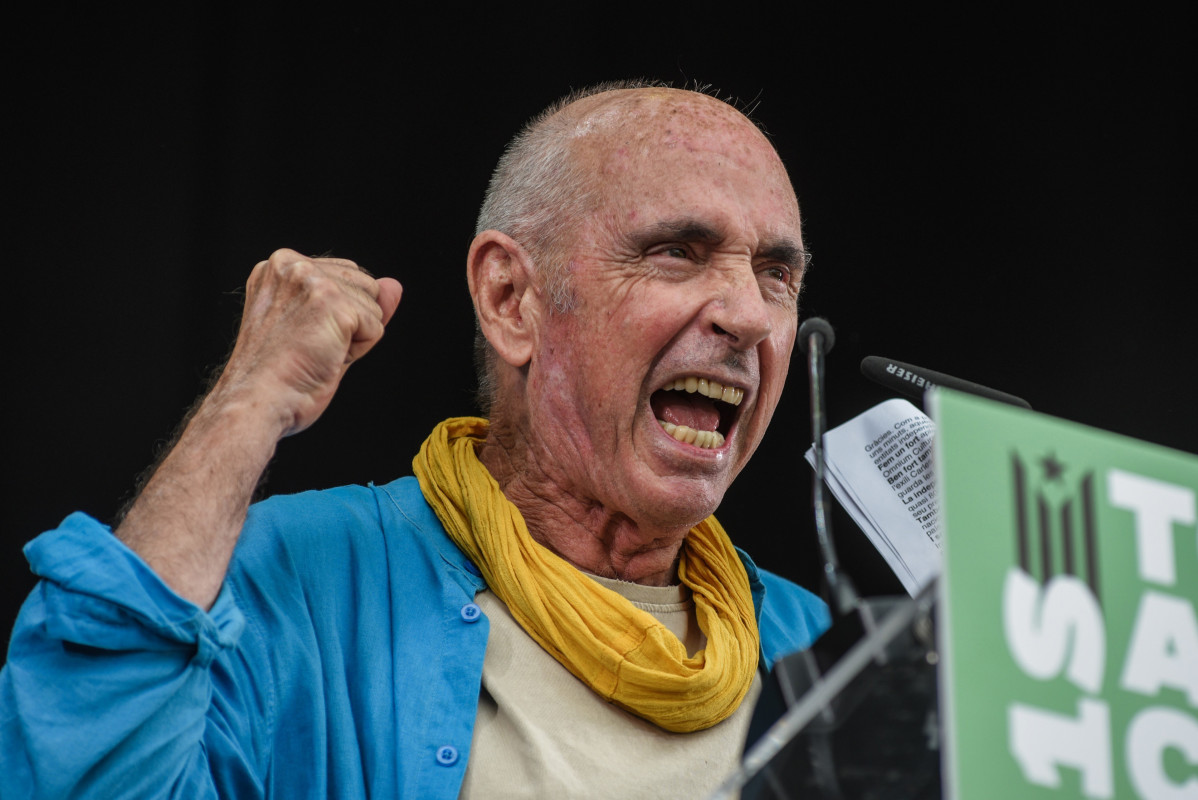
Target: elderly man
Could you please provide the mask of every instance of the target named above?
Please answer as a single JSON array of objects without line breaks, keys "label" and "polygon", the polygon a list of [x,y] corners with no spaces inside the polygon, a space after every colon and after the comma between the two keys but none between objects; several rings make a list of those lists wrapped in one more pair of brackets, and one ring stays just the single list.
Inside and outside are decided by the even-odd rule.
[{"label": "elderly man", "polygon": [[710,516],[763,437],[786,380],[806,259],[796,198],[777,153],[754,125],[726,103],[702,94],[651,86],[605,87],[575,95],[534,119],[506,150],[491,183],[467,262],[489,419],[453,418],[435,427],[413,463],[415,478],[249,503],[278,439],[310,426],[328,405],[349,365],[372,349],[400,302],[401,286],[343,261],[279,250],[251,273],[238,340],[222,373],[115,532],[76,514],[26,549],[41,583],[21,613],[0,687],[0,782],[5,796],[462,797],[691,797],[709,792],[736,765],[763,672],[772,659],[809,644],[827,625],[827,610],[812,594],[756,568]]}]

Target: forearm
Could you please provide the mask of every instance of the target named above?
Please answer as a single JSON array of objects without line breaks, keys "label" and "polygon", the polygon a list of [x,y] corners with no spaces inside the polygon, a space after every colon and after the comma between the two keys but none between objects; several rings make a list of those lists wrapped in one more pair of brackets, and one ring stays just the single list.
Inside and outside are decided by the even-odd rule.
[{"label": "forearm", "polygon": [[[273,728],[273,688],[253,689],[273,673],[255,677],[239,655],[220,656],[237,648],[245,621],[224,581],[255,490],[280,438],[304,430],[324,413],[349,365],[374,347],[399,302],[402,288],[392,279],[374,279],[344,259],[309,259],[289,250],[278,250],[251,272],[239,334],[228,363],[119,523],[115,537],[86,515],[74,515],[26,547],[32,568],[43,579],[25,607],[12,638],[9,663],[0,673],[0,795],[31,796],[36,786],[47,796],[132,796],[172,788],[181,796],[232,796],[259,796],[264,765],[258,748]],[[263,652],[281,645],[257,641]]]},{"label": "forearm", "polygon": [[116,531],[116,535],[136,552],[175,592],[204,609],[209,609],[217,597],[256,486],[289,422],[266,402],[243,387],[231,386],[222,378],[192,416],[173,448],[148,480]]},{"label": "forearm", "polygon": [[328,258],[310,259],[283,248],[255,267],[247,283],[247,295],[238,338],[225,369],[165,459],[150,478],[115,532],[178,594],[207,610],[218,594],[255,488],[281,437],[301,431],[313,423],[329,404],[348,366],[374,347],[399,302],[402,288],[390,278],[375,280],[350,261]]}]

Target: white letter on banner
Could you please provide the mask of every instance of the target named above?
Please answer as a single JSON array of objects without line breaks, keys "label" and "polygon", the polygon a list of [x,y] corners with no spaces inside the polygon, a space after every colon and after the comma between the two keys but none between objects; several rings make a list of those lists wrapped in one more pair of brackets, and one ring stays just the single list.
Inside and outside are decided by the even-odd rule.
[{"label": "white letter on banner", "polygon": [[1132,511],[1135,517],[1135,526],[1139,572],[1142,579],[1170,586],[1175,582],[1173,539],[1173,524],[1193,524],[1195,520],[1195,495],[1193,490],[1134,474],[1112,469],[1108,474],[1107,489],[1110,502],[1116,507]]},{"label": "white letter on banner", "polygon": [[1060,674],[1068,656],[1068,678],[1075,686],[1096,694],[1101,689],[1105,663],[1105,630],[1101,610],[1086,584],[1074,576],[1062,575],[1052,578],[1043,590],[1039,583],[1018,568],[1011,568],[1007,573],[1003,593],[1003,624],[1009,649],[1018,666],[1029,676],[1042,680],[1054,678]]},{"label": "white letter on banner", "polygon": [[1191,706],[1198,708],[1198,623],[1193,605],[1184,599],[1148,590],[1143,593],[1133,628],[1121,681],[1123,688],[1148,696],[1156,695],[1162,687],[1170,687],[1185,692]]},{"label": "white letter on banner", "polygon": [[1081,788],[1086,797],[1107,798],[1113,797],[1113,777],[1110,753],[1109,710],[1106,704],[1099,700],[1084,698],[1078,701],[1079,713],[1077,719],[1020,704],[1009,706],[1009,747],[1027,780],[1046,787],[1059,788],[1061,781],[1057,765],[1075,768],[1081,772]]},{"label": "white letter on banner", "polygon": [[1139,796],[1148,800],[1198,800],[1198,778],[1192,775],[1179,784],[1172,781],[1164,769],[1163,756],[1166,749],[1171,748],[1181,752],[1191,766],[1198,768],[1198,721],[1175,709],[1159,707],[1142,710],[1132,720],[1128,728],[1126,749],[1128,770],[1131,782]]}]

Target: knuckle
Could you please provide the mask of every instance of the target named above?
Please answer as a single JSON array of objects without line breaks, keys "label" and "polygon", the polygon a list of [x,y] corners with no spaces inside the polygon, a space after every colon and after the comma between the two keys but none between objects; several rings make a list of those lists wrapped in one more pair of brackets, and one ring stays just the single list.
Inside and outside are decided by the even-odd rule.
[{"label": "knuckle", "polygon": [[273,251],[267,260],[273,263],[282,263],[304,259],[304,257],[296,251],[289,248],[280,248]]},{"label": "knuckle", "polygon": [[276,274],[280,281],[290,285],[291,289],[302,295],[315,295],[324,279],[323,275],[315,265],[305,260],[294,260],[281,263],[276,269]]},{"label": "knuckle", "polygon": [[276,277],[288,280],[303,281],[306,276],[314,270],[312,262],[294,251],[286,249],[280,249],[272,253],[266,264],[269,271]]},{"label": "knuckle", "polygon": [[303,284],[306,295],[316,302],[325,303],[330,303],[340,300],[344,293],[336,283],[325,278],[321,274],[309,273],[303,277]]}]

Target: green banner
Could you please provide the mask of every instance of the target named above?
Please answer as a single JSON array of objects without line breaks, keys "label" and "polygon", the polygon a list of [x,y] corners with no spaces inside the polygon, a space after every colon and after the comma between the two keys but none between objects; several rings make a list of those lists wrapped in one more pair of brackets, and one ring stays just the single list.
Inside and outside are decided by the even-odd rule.
[{"label": "green banner", "polygon": [[962,800],[1005,798],[1147,798],[1198,800],[1198,532],[1195,497],[1198,492],[1198,457],[970,396],[939,390],[931,402],[937,429],[936,469],[941,493],[945,566],[941,583],[942,712],[945,725],[945,796]]}]

